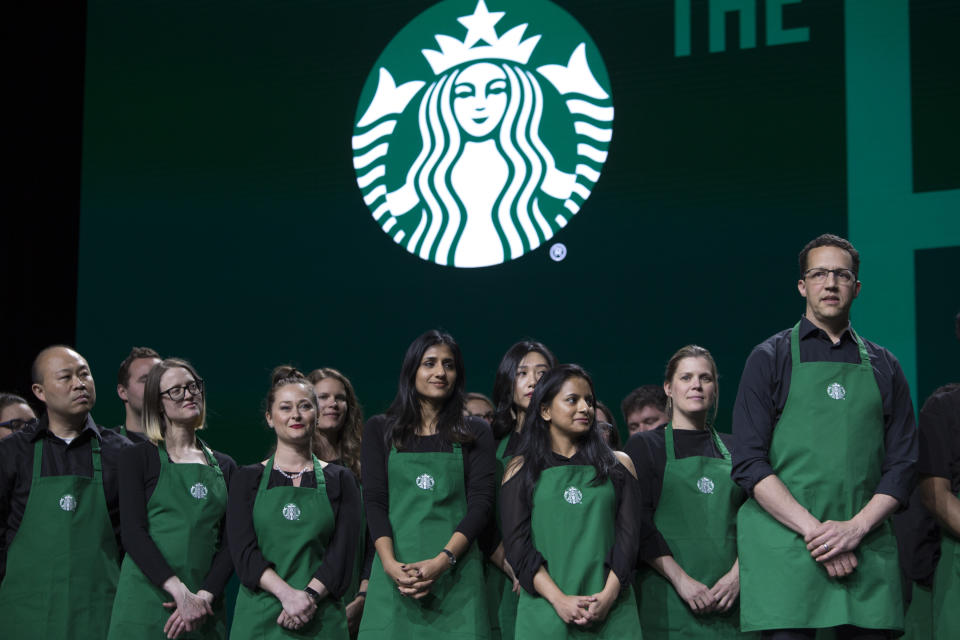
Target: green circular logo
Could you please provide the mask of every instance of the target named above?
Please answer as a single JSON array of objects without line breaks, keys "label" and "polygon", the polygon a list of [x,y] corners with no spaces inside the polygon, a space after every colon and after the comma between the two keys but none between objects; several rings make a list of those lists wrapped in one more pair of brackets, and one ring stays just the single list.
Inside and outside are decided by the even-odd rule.
[{"label": "green circular logo", "polygon": [[577,214],[599,178],[611,142],[614,111],[607,73],[598,49],[584,29],[566,11],[546,0],[488,0],[446,0],[426,10],[400,31],[382,53],[364,87],[358,107],[352,141],[354,166],[363,198],[381,229],[410,253],[439,265],[465,268],[490,266],[518,258],[546,243]]}]

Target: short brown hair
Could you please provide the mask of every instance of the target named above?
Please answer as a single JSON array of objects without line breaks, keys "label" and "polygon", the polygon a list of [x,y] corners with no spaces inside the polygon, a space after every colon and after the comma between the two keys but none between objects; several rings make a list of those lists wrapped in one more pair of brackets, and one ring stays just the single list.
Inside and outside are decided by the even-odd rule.
[{"label": "short brown hair", "polygon": [[129,386],[130,368],[134,360],[148,358],[155,358],[160,359],[159,354],[153,349],[146,347],[133,347],[128,355],[121,363],[118,372],[118,384],[125,387]]},{"label": "short brown hair", "polygon": [[798,258],[800,273],[800,279],[803,279],[807,269],[807,259],[809,252],[813,249],[825,246],[830,246],[837,247],[846,251],[851,257],[854,276],[858,278],[860,262],[860,257],[859,253],[849,241],[839,236],[831,234],[823,234],[807,243],[801,251]]}]

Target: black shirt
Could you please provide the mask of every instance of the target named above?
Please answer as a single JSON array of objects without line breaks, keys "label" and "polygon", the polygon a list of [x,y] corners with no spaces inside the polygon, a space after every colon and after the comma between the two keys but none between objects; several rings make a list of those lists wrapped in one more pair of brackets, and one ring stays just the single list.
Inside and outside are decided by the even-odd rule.
[{"label": "black shirt", "polygon": [[[375,554],[375,548],[369,531],[369,527],[365,521],[363,521],[364,534],[363,535],[364,542],[363,559],[359,576],[360,581],[369,579]],[[341,458],[330,460],[325,460],[325,462],[345,467],[350,468]],[[362,496],[362,480],[359,484]],[[351,598],[356,594],[347,594]]]},{"label": "black shirt", "polygon": [[143,433],[126,429],[124,425],[119,425],[112,430],[124,436],[134,444],[139,444],[145,442],[149,442],[149,438]]},{"label": "black shirt", "polygon": [[[500,507],[506,557],[523,588],[532,595],[538,596],[532,580],[540,567],[548,563],[534,545],[531,532],[532,502],[532,492],[525,491],[521,480],[522,470],[501,486]],[[648,544],[647,540],[653,532],[649,523],[640,517],[640,503],[639,488],[636,478],[621,464],[617,464],[609,475],[614,488],[616,505],[615,532],[614,544],[605,557],[605,566],[615,573],[623,586],[629,584],[641,542]],[[550,467],[586,464],[580,451],[569,459],[553,452]]]},{"label": "black shirt", "polygon": [[[484,528],[492,514],[494,499],[495,454],[492,433],[488,424],[479,418],[467,417],[466,424],[475,439],[473,443],[463,443],[462,448],[467,509],[455,530],[472,542]],[[379,415],[369,419],[365,425],[362,443],[362,466],[364,477],[364,496],[369,529],[374,542],[381,537],[393,537],[389,516],[389,493],[387,467],[389,449],[383,440],[388,425],[385,416]],[[400,451],[399,455],[408,452],[453,452],[453,445],[438,434],[430,436],[414,436],[408,445]]]},{"label": "black shirt", "polygon": [[[338,465],[327,464],[323,469],[326,492],[334,514],[335,528],[324,554],[324,559],[313,576],[323,584],[335,599],[341,598],[350,585],[359,535],[361,504],[358,484],[351,471]],[[253,521],[253,509],[265,466],[259,463],[239,468],[233,475],[230,487],[227,515],[228,542],[236,571],[242,583],[251,590],[257,591],[263,571],[276,566],[261,553]],[[292,481],[273,468],[266,487],[294,486]],[[317,488],[316,476],[307,471],[301,477],[301,488]],[[299,589],[308,585],[290,585]]]},{"label": "black shirt", "polygon": [[[641,503],[641,517],[652,523],[655,533],[647,538],[647,544],[640,547],[638,561],[651,561],[658,557],[672,554],[667,542],[652,522],[660,499],[666,462],[665,433],[666,425],[662,425],[653,430],[637,433],[628,440],[624,450],[630,457],[637,471]],[[697,456],[722,459],[722,454],[718,449],[709,431],[674,429],[674,452],[677,459]],[[719,433],[719,437],[729,451],[733,450],[733,438],[731,434]]]},{"label": "black shirt", "polygon": [[950,480],[951,492],[956,495],[960,490],[960,385],[949,385],[934,392],[923,406],[920,415],[920,443],[917,470],[920,475],[941,477]]},{"label": "black shirt", "polygon": [[120,524],[118,500],[118,460],[121,449],[131,445],[130,441],[113,431],[98,426],[89,415],[83,428],[77,437],[68,444],[48,430],[48,419],[46,415],[0,441],[0,576],[5,575],[6,555],[23,519],[32,482],[35,441],[42,439],[42,461],[40,473],[41,477],[71,475],[93,477],[91,438],[97,438],[101,446],[102,479],[107,508],[120,548]]},{"label": "black shirt", "polygon": [[[733,412],[733,431],[737,447],[732,453],[733,479],[750,494],[757,483],[774,472],[769,461],[769,450],[774,428],[783,412],[790,386],[792,361],[790,343],[791,328],[778,333],[754,348],[745,365]],[[888,494],[906,506],[914,485],[917,454],[917,432],[908,383],[897,360],[888,350],[864,339],[866,348],[882,399],[885,430],[882,474],[874,493]],[[859,349],[849,327],[835,345],[825,332],[803,317],[799,329],[799,354],[802,362],[821,362],[859,363]]]},{"label": "black shirt", "polygon": [[[150,535],[147,511],[147,504],[155,490],[161,469],[161,464],[158,447],[149,441],[129,447],[122,452],[119,463],[120,485],[120,511],[122,535],[125,551],[130,555],[147,578],[158,588],[162,588],[164,582],[175,574]],[[233,566],[228,547],[224,539],[226,535],[225,526],[221,522],[221,541],[209,571],[199,588],[208,591],[216,597],[220,596],[233,572]],[[213,452],[228,487],[236,465],[232,458],[219,452]]]}]

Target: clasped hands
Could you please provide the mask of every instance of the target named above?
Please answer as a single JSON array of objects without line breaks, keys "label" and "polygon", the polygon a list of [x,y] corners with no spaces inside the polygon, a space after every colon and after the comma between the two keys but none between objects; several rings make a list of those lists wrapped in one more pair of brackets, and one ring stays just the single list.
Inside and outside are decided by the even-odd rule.
[{"label": "clasped hands", "polygon": [[412,563],[402,563],[395,561],[385,564],[384,571],[397,586],[399,593],[403,596],[419,600],[429,594],[430,590],[436,579],[450,567],[449,561],[446,554],[442,553],[433,558]]},{"label": "clasped hands", "polygon": [[849,575],[856,569],[858,562],[854,551],[868,530],[855,518],[845,521],[836,521],[828,520],[820,523],[811,530],[805,533],[804,538],[812,558],[823,565],[830,577],[840,578]]},{"label": "clasped hands", "polygon": [[214,597],[212,593],[201,589],[195,594],[191,593],[184,585],[181,590],[176,591],[175,601],[162,603],[164,607],[173,611],[165,624],[163,631],[169,639],[178,638],[183,632],[189,632],[199,629],[206,617],[213,614],[212,604]]},{"label": "clasped hands", "polygon": [[713,587],[709,587],[686,574],[680,578],[676,587],[678,594],[696,615],[704,615],[717,612],[722,613],[728,611],[733,605],[739,595],[739,569],[735,567],[719,579]]},{"label": "clasped hands", "polygon": [[618,594],[618,590],[605,589],[598,593],[589,596],[558,594],[550,603],[554,608],[558,616],[567,624],[575,624],[579,626],[586,626],[595,622],[602,622],[606,617],[614,603]]}]

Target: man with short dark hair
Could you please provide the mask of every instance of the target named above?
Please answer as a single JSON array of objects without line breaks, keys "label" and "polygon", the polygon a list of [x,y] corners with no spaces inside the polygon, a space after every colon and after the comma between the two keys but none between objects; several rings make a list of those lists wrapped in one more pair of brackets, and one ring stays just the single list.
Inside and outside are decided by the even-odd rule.
[{"label": "man with short dark hair", "polygon": [[625,397],[621,404],[621,411],[626,420],[629,436],[642,432],[655,430],[659,425],[668,422],[666,411],[667,398],[662,386],[649,384],[638,387]]},{"label": "man with short dark hair", "polygon": [[143,347],[134,347],[121,364],[118,373],[117,393],[125,407],[125,423],[117,427],[117,431],[135,443],[143,442],[147,440],[141,421],[143,402],[144,385],[149,371],[157,364],[161,362],[159,355],[154,349]]},{"label": "man with short dark hair", "polygon": [[910,391],[898,360],[886,349],[861,339],[850,326],[850,309],[862,286],[858,278],[859,254],[846,239],[824,234],[805,246],[799,257],[800,277],[797,287],[807,306],[798,324],[758,345],[747,359],[734,408],[733,431],[739,446],[733,450],[733,479],[754,496],[738,512],[742,631],[763,631],[762,638],[782,640],[814,637],[817,628],[835,628],[840,639],[888,638],[903,628],[903,608],[896,545],[889,516],[907,503],[913,486],[918,443]]},{"label": "man with short dark hair", "polygon": [[119,535],[117,461],[121,448],[130,444],[125,437],[96,425],[90,414],[97,397],[91,370],[82,355],[67,346],[52,346],[41,351],[32,366],[33,392],[46,407],[46,415],[0,442],[0,615],[4,638],[85,639],[106,638],[119,571]]}]

